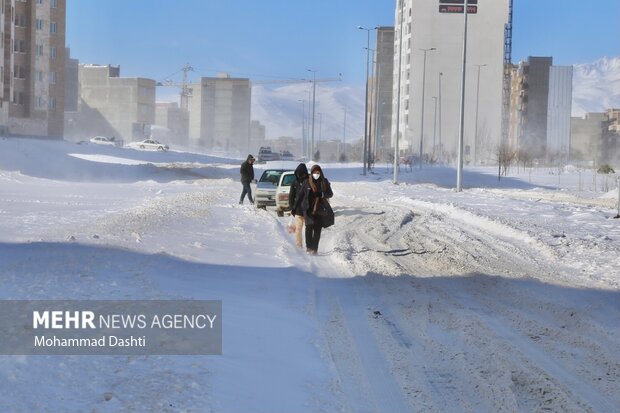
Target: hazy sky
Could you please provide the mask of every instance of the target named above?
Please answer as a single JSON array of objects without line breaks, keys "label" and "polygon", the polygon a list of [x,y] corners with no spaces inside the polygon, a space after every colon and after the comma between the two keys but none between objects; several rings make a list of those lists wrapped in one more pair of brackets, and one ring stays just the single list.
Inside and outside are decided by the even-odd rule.
[{"label": "hazy sky", "polygon": [[[366,32],[356,29],[357,24],[369,27],[394,24],[395,0],[86,0],[67,0],[67,45],[71,47],[71,54],[83,63],[120,64],[122,76],[139,76],[162,80],[179,70],[188,61],[196,68],[192,79],[224,71],[257,79],[267,78],[308,77],[307,68],[319,70],[317,76],[330,77],[342,72],[345,83],[354,84],[364,83]],[[590,62],[604,56],[620,56],[620,0],[515,0],[513,61],[517,61],[531,55],[552,55],[556,64],[565,65]],[[484,2],[493,0],[479,0],[480,7],[484,7]],[[173,79],[181,79],[178,73]]]}]

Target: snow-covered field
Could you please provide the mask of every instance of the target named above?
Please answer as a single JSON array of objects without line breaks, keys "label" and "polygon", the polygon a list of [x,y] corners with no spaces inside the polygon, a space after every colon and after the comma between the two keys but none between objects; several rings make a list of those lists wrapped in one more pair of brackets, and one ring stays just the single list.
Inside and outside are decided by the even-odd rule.
[{"label": "snow-covered field", "polygon": [[616,180],[574,168],[519,170],[498,182],[494,168],[467,168],[464,193],[453,192],[455,171],[447,166],[400,172],[401,185],[391,184],[391,173],[383,165],[364,178],[358,165],[323,165],[333,185],[336,225],[325,231],[317,258],[298,251],[286,229],[289,218],[239,204],[238,161],[180,152],[151,152],[35,140],[5,139],[0,140],[0,299],[214,299],[223,300],[223,356],[0,356],[0,412],[480,412],[619,412],[620,401],[620,220],[616,220]]}]

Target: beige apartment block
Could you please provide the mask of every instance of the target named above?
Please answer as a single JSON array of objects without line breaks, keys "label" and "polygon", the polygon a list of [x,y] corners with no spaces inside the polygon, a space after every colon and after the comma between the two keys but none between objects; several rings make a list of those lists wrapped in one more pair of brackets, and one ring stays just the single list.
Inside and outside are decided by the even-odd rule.
[{"label": "beige apartment block", "polygon": [[240,154],[249,153],[250,147],[251,82],[246,78],[232,78],[227,74],[223,73],[215,77],[202,77],[199,85],[195,86],[189,103],[190,119],[190,144],[214,150],[221,150],[231,154]]},{"label": "beige apartment block", "polygon": [[154,139],[161,141],[167,144],[173,144],[186,146],[188,144],[189,122],[189,113],[187,109],[182,108],[175,102],[156,102],[156,127],[152,129]]},{"label": "beige apartment block", "polygon": [[3,95],[4,104],[8,102],[8,127],[11,134],[38,136],[63,137],[64,131],[64,83],[66,12],[66,0],[4,0],[4,14],[2,32],[4,38]]},{"label": "beige apartment block", "polygon": [[68,122],[71,137],[84,139],[94,135],[113,136],[126,142],[143,139],[151,135],[151,127],[155,122],[155,93],[156,82],[150,79],[142,78],[126,78],[120,77],[120,66],[84,64],[80,64],[78,73],[79,79],[79,103],[78,112]]},{"label": "beige apartment block", "polygon": [[578,161],[591,161],[595,165],[600,163],[604,127],[607,121],[607,118],[604,113],[586,113],[583,118],[575,117],[571,117],[571,145],[570,149],[571,155],[571,160]]}]

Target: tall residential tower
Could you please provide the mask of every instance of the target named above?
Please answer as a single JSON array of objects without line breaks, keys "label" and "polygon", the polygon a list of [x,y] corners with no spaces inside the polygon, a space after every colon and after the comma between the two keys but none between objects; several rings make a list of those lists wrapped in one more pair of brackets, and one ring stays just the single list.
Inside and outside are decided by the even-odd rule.
[{"label": "tall residential tower", "polygon": [[4,64],[2,68],[3,90],[3,104],[8,104],[8,127],[11,134],[63,137],[64,119],[64,89],[66,4],[66,0],[2,0],[4,15],[2,31],[4,38]]},{"label": "tall residential tower", "polygon": [[[463,13],[455,13],[460,7],[446,7],[446,3],[453,3],[458,5],[459,1],[429,0],[397,0],[396,17],[394,71],[394,100],[397,96],[399,59],[401,59],[401,93],[399,127],[401,153],[417,153],[422,137],[424,154],[441,152],[444,159],[455,158],[457,150],[459,122],[463,35]],[[468,0],[474,7],[468,17],[468,38],[465,92],[465,115],[464,138],[466,161],[486,161],[494,158],[494,151],[501,138],[503,76],[504,72],[504,30],[509,18],[509,0],[478,1]],[[393,102],[392,146],[394,142],[397,101]],[[433,146],[434,127],[441,131]],[[423,78],[425,82],[424,102],[422,102]],[[399,49],[401,32],[402,36],[402,54]],[[437,112],[435,106],[433,96],[437,101]],[[426,66],[423,60],[426,53]]]}]

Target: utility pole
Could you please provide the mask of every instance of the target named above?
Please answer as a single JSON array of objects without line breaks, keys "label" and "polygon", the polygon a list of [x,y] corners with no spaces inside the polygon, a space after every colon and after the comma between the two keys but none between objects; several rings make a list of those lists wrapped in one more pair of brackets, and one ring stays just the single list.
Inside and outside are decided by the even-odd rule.
[{"label": "utility pole", "polygon": [[363,175],[366,175],[368,150],[368,146],[369,138],[368,134],[369,130],[368,118],[369,114],[368,112],[369,88],[369,71],[370,31],[376,29],[376,27],[371,29],[362,27],[363,26],[357,26],[357,29],[368,31],[367,32],[366,63],[366,78],[365,101],[365,124],[364,137],[363,160]]},{"label": "utility pole", "polygon": [[343,109],[344,113],[343,126],[343,148],[342,153],[344,156],[344,161],[346,161],[346,120],[347,110],[345,106]]},{"label": "utility pole", "polygon": [[439,105],[438,115],[439,119],[438,127],[439,155],[439,160],[441,164],[443,161],[443,153],[441,129],[442,123],[442,111],[441,84],[443,73],[439,71],[439,77],[438,100],[438,107]]},{"label": "utility pole", "polygon": [[[371,144],[372,140],[373,120],[374,105],[373,103],[374,99],[373,94],[374,88],[375,90],[374,83],[377,81],[374,77],[374,65],[375,61],[374,58],[371,62],[371,71],[369,81],[373,78],[373,86],[372,90],[369,89],[370,110],[368,114],[368,135],[366,155],[366,159],[367,169],[370,173],[371,165]],[[372,50],[370,48],[369,52]]]},{"label": "utility pole", "polygon": [[394,162],[393,183],[398,185],[398,172],[399,156],[400,112],[401,88],[402,55],[402,44],[404,12],[404,0],[399,0],[401,5],[400,10],[399,39],[399,49],[398,80],[397,100],[396,119],[396,123],[394,157]]},{"label": "utility pole", "polygon": [[302,116],[301,137],[301,155],[303,158],[304,154],[305,140],[306,139],[305,126],[306,123],[305,118],[305,100],[301,99],[297,101],[302,103]]},{"label": "utility pole", "polygon": [[314,143],[315,121],[315,114],[316,92],[316,74],[317,70],[306,69],[313,74],[313,78],[312,101],[312,121],[311,138],[311,142],[310,159],[314,161]]},{"label": "utility pole", "polygon": [[474,133],[475,131],[474,140],[474,164],[476,164],[478,159],[478,145],[479,141],[478,132],[478,126],[479,104],[480,78],[480,71],[481,67],[487,66],[487,64],[476,64],[477,70],[478,68],[477,75],[477,81],[476,104],[475,120]]},{"label": "utility pole", "polygon": [[437,119],[438,98],[438,97],[433,96],[432,98],[434,101],[434,113],[433,134],[433,143],[432,158],[433,160],[435,156],[436,140]]},{"label": "utility pole", "polygon": [[465,0],[464,8],[463,12],[464,16],[462,61],[461,95],[460,98],[460,115],[459,132],[458,151],[457,180],[456,191],[461,193],[462,189],[463,159],[464,133],[464,116],[465,94],[466,67],[467,47],[467,34],[468,0]]},{"label": "utility pole", "polygon": [[381,130],[380,129],[380,108],[381,110],[380,101],[380,87],[381,71],[380,50],[380,46],[382,43],[384,32],[379,30],[377,32],[377,40],[375,50],[376,75],[375,78],[375,106],[374,110],[375,116],[375,128],[374,139],[373,152],[374,154],[373,159],[377,158],[377,142],[378,142]]},{"label": "utility pole", "polygon": [[423,137],[424,129],[424,119],[425,97],[425,84],[426,64],[427,52],[430,51],[436,50],[434,47],[426,49],[419,49],[424,52],[423,65],[422,91],[421,113],[420,136],[419,159],[419,169],[422,169],[423,159],[423,145],[424,135]]}]

